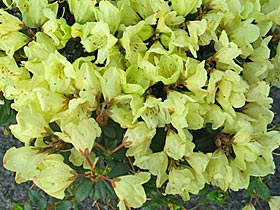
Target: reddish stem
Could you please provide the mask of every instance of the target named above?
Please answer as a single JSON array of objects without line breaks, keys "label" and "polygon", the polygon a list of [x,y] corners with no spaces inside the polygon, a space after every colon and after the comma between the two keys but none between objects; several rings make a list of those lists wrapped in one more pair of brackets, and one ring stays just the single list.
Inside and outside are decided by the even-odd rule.
[{"label": "reddish stem", "polygon": [[256,201],[260,209],[261,210],[263,210],[263,208],[259,200],[258,195],[256,198]]},{"label": "reddish stem", "polygon": [[98,177],[107,181],[111,183],[112,183],[113,180],[108,177],[107,177],[103,175],[97,175]]},{"label": "reddish stem", "polygon": [[86,160],[89,164],[92,171],[96,170],[95,169],[95,166],[91,161],[88,155],[84,157],[86,158]]},{"label": "reddish stem", "polygon": [[95,166],[96,162],[93,163],[90,159],[89,157],[90,153],[87,147],[85,150],[85,151],[80,150],[80,154],[85,157],[86,160],[90,166],[92,172],[93,171],[94,173],[95,169]]},{"label": "reddish stem", "polygon": [[98,210],[101,210],[99,206],[98,202],[96,202],[95,205],[96,206]]},{"label": "reddish stem", "polygon": [[104,152],[106,152],[106,150],[103,146],[98,143],[96,143],[93,145],[97,147]]},{"label": "reddish stem", "polygon": [[126,144],[122,143],[119,145],[110,152],[110,154],[112,154],[116,152],[125,146],[125,145]]},{"label": "reddish stem", "polygon": [[132,170],[132,173],[135,174],[136,172],[136,171],[130,158],[128,156],[128,159],[130,166]]},{"label": "reddish stem", "polygon": [[93,176],[90,174],[77,174],[77,176],[88,178],[91,178]]}]

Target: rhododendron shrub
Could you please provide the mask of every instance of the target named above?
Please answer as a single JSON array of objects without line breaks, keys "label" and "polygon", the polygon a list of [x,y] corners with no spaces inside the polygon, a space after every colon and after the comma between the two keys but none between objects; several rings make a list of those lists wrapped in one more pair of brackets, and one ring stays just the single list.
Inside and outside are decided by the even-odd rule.
[{"label": "rhododendron shrub", "polygon": [[6,152],[3,162],[6,169],[16,172],[16,182],[21,183],[30,180],[49,195],[62,200],[65,196],[65,190],[80,177],[89,178],[97,187],[99,183],[110,183],[109,187],[118,198],[120,209],[141,207],[147,199],[145,184],[153,182],[163,195],[179,195],[187,201],[191,194],[198,194],[208,183],[225,191],[230,189],[235,191],[248,188],[251,177],[261,177],[274,173],[273,150],[279,147],[280,137],[278,132],[267,129],[275,114],[270,110],[272,101],[268,94],[272,85],[280,87],[280,48],[277,44],[280,20],[280,2],[276,0],[253,1],[241,0],[100,0],[68,0],[62,1],[6,0],[0,12],[0,88],[3,107],[6,103],[16,112],[16,121],[9,126],[11,133],[25,145],[18,148],[12,147]]}]

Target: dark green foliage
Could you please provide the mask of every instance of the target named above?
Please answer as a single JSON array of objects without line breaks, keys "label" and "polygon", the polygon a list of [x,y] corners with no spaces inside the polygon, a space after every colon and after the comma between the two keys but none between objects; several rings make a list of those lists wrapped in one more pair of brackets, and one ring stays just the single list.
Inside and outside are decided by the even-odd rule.
[{"label": "dark green foliage", "polygon": [[89,195],[92,190],[94,185],[92,181],[89,179],[82,179],[80,183],[77,185],[76,186],[73,193],[74,193],[75,199],[80,202],[81,201],[85,200]]},{"label": "dark green foliage", "polygon": [[268,187],[266,184],[260,181],[258,183],[257,181],[256,190],[256,191],[259,197],[263,200],[268,201],[270,198],[271,197],[269,188]]},{"label": "dark green foliage", "polygon": [[255,178],[251,178],[249,186],[244,192],[244,197],[255,196],[255,194],[260,198],[265,201],[268,201],[270,198],[271,197],[269,188],[268,187],[262,180],[262,179],[258,177],[253,177]]},{"label": "dark green foliage", "polygon": [[15,117],[16,113],[11,107],[12,101],[6,99],[2,97],[0,97],[0,99],[4,101],[4,104],[2,105],[0,105],[0,126],[7,126],[11,123],[15,122]]},{"label": "dark green foliage", "polygon": [[32,210],[33,209],[31,204],[29,203],[25,203],[24,206],[24,210]]},{"label": "dark green foliage", "polygon": [[55,208],[55,210],[70,210],[72,207],[72,202],[67,200],[63,201],[59,202],[59,203]]},{"label": "dark green foliage", "polygon": [[117,198],[112,186],[111,185],[110,183],[104,180],[100,180],[94,184],[94,188],[92,190],[89,195],[90,198],[94,200],[98,200],[107,198],[111,199],[115,199]]},{"label": "dark green foliage", "polygon": [[38,192],[34,190],[30,190],[29,195],[30,199],[35,206],[37,206],[38,210],[45,210],[47,207],[47,199],[44,197]]},{"label": "dark green foliage", "polygon": [[226,198],[226,192],[223,191],[218,189],[219,190],[215,190],[207,194],[207,198],[208,200],[216,202],[218,205],[222,205],[225,202]]},{"label": "dark green foliage", "polygon": [[24,210],[24,207],[21,205],[17,203],[13,203],[13,209],[11,210]]}]

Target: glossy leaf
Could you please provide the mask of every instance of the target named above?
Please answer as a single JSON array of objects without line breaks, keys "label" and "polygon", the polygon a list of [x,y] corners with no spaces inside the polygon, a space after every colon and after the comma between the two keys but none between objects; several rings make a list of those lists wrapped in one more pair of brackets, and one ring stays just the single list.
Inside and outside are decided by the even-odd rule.
[{"label": "glossy leaf", "polygon": [[243,197],[248,197],[252,195],[253,191],[255,188],[257,184],[257,181],[254,179],[252,179],[251,178],[250,183],[247,189],[245,190],[243,195],[245,196]]},{"label": "glossy leaf", "polygon": [[211,200],[212,201],[216,201],[214,202],[220,203],[220,204],[225,202],[226,196],[225,192],[217,190],[213,191],[207,194],[207,199]]},{"label": "glossy leaf", "polygon": [[267,185],[261,181],[257,181],[256,185],[256,189],[255,187],[257,194],[258,192],[258,196],[263,200],[267,201],[269,200],[271,196],[270,191]]},{"label": "glossy leaf", "polygon": [[30,190],[29,195],[30,198],[33,204],[34,203],[37,207],[38,205],[38,209],[43,210],[47,208],[47,202],[46,198],[45,198],[38,192],[34,190]]},{"label": "glossy leaf", "polygon": [[113,139],[116,137],[117,133],[116,134],[116,129],[114,127],[110,126],[106,126],[102,128],[102,130],[106,136],[107,136]]},{"label": "glossy leaf", "polygon": [[75,187],[74,192],[73,191],[76,200],[80,202],[81,201],[82,201],[88,197],[89,195],[89,194],[93,188],[93,182],[91,180],[85,179],[83,180]]},{"label": "glossy leaf", "polygon": [[57,204],[59,205],[56,205],[55,210],[70,210],[72,207],[72,202],[70,201],[64,200],[66,201],[62,201]]},{"label": "glossy leaf", "polygon": [[107,196],[112,199],[115,199],[116,197],[116,195],[111,184],[106,181],[102,180],[100,180],[94,184],[94,188],[93,189],[90,193],[90,195],[89,195],[91,199],[96,200],[103,199]]},{"label": "glossy leaf", "polygon": [[106,162],[111,170],[108,174],[108,175],[110,178],[114,178],[120,176],[125,175],[129,172],[130,168],[130,167],[128,163],[125,163],[113,160],[114,161],[106,161]]},{"label": "glossy leaf", "polygon": [[16,203],[13,203],[13,210],[24,210],[24,207]]},{"label": "glossy leaf", "polygon": [[24,206],[24,210],[32,210],[33,209],[30,203],[25,203]]},{"label": "glossy leaf", "polygon": [[6,124],[10,121],[15,117],[15,113],[10,107],[11,103],[12,102],[4,99],[4,104],[2,105],[0,105],[0,114],[1,112],[0,121],[0,125],[2,126]]}]

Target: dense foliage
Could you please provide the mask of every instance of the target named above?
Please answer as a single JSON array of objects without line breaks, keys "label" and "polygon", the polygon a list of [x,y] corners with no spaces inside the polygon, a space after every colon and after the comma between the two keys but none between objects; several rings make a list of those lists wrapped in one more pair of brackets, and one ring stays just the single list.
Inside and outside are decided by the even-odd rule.
[{"label": "dense foliage", "polygon": [[[87,197],[96,200],[106,197],[118,200],[118,208],[123,209],[130,207],[137,208],[147,204],[147,195],[152,202],[156,192],[170,202],[172,195],[179,195],[186,201],[191,194],[198,194],[208,183],[225,191],[229,189],[236,191],[249,187],[251,177],[263,177],[274,172],[275,166],[273,160],[272,151],[280,145],[280,134],[267,128],[275,115],[270,111],[272,100],[268,95],[271,85],[280,86],[280,45],[278,47],[280,18],[280,1],[276,0],[105,0],[67,0],[63,1],[31,0],[5,0],[0,11],[0,86],[2,102],[1,111],[1,125],[10,124],[9,129],[14,136],[25,144],[22,148],[9,148],[2,162],[7,169],[16,172],[16,183],[32,180],[36,186],[57,199],[69,198],[73,193],[78,201]],[[16,123],[12,120],[16,114]],[[73,189],[73,183],[79,183]]]}]

